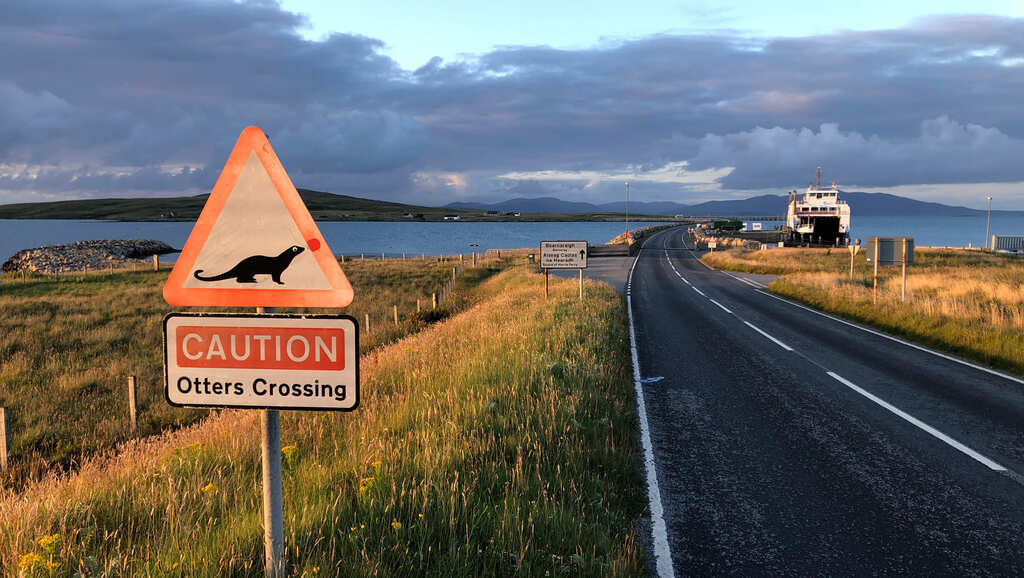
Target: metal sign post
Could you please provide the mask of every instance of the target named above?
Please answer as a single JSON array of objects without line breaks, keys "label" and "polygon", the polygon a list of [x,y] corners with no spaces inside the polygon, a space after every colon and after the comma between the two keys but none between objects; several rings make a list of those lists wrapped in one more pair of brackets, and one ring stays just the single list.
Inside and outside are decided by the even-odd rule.
[{"label": "metal sign post", "polygon": [[902,274],[901,303],[906,303],[907,269],[907,238],[903,236],[902,241],[902,258],[901,256]]},{"label": "metal sign post", "polygon": [[854,259],[855,255],[859,252],[860,246],[858,240],[858,244],[849,244],[848,247],[850,254],[850,260],[849,279],[852,280],[854,272]]},{"label": "metal sign post", "polygon": [[256,126],[243,130],[162,291],[169,305],[196,306],[256,307],[256,314],[172,313],[164,318],[165,397],[171,405],[187,407],[234,407],[260,410],[265,567],[266,577],[285,577],[280,409],[354,411],[359,401],[358,325],[353,317],[338,315],[270,315],[273,307],[340,308],[350,304],[354,291],[263,132]]},{"label": "metal sign post", "polygon": [[877,306],[877,295],[878,273],[879,244],[876,238],[874,245],[874,253],[873,264],[874,268],[873,279],[873,304]]}]

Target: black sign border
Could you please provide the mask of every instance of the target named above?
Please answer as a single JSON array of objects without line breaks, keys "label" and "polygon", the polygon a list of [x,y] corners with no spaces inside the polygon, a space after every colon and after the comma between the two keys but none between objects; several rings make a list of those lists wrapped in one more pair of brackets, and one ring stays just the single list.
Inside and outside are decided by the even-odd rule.
[{"label": "black sign border", "polygon": [[[358,409],[360,402],[360,378],[359,327],[358,320],[353,316],[341,314],[278,314],[232,313],[180,312],[171,312],[164,316],[162,323],[163,332],[164,386],[165,399],[169,405],[175,407],[248,409],[255,410],[323,411],[350,412]],[[355,328],[355,404],[347,408],[314,407],[298,406],[264,406],[242,405],[208,404],[179,404],[171,401],[169,395],[169,380],[167,330],[167,324],[170,319],[179,317],[194,318],[216,318],[237,319],[241,318],[284,319],[345,319],[351,321]]]}]

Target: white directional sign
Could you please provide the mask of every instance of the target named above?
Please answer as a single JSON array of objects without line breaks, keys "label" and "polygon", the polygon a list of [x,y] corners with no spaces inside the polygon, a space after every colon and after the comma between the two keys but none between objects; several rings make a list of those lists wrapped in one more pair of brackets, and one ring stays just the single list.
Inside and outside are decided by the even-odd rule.
[{"label": "white directional sign", "polygon": [[342,315],[279,315],[171,313],[164,320],[166,398],[174,406],[333,410],[354,410],[359,402],[358,333],[355,318]]},{"label": "white directional sign", "polygon": [[587,255],[588,243],[584,241],[542,241],[540,247],[541,258],[540,263],[541,268],[548,269],[578,269],[587,268]]}]

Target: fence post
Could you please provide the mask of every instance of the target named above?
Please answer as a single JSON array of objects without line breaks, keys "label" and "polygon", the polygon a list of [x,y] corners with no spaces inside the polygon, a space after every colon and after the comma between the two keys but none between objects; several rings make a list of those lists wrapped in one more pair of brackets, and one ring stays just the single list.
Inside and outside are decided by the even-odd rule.
[{"label": "fence post", "polygon": [[370,332],[370,319],[368,313],[364,316],[365,323],[364,324],[365,328],[365,332],[368,333]]},{"label": "fence post", "polygon": [[399,324],[399,320],[398,316],[397,305],[393,305],[393,313],[394,323],[397,327]]},{"label": "fence post", "polygon": [[432,293],[432,309],[436,309],[438,304],[437,293],[435,292],[436,293]]},{"label": "fence post", "polygon": [[6,408],[0,406],[0,472],[6,472],[8,468],[8,416]]},{"label": "fence post", "polygon": [[385,259],[385,254],[382,250],[381,256],[381,260],[384,261]]},{"label": "fence post", "polygon": [[457,267],[453,267],[452,274],[452,280],[453,282],[456,278],[457,274]]},{"label": "fence post", "polygon": [[343,265],[345,262],[345,256],[346,255],[342,254],[340,256],[340,261]]},{"label": "fence post", "polygon": [[472,263],[474,267],[477,265],[477,253],[474,251],[472,255]]},{"label": "fence post", "polygon": [[421,307],[420,300],[418,297],[416,302],[417,304],[417,312],[419,312],[421,311]]},{"label": "fence post", "polygon": [[133,375],[128,377],[128,400],[130,419],[130,428],[133,433],[137,430],[137,383],[136,376]]},{"label": "fence post", "polygon": [[154,253],[153,258],[153,268],[154,272],[159,270],[159,266],[158,255]]}]

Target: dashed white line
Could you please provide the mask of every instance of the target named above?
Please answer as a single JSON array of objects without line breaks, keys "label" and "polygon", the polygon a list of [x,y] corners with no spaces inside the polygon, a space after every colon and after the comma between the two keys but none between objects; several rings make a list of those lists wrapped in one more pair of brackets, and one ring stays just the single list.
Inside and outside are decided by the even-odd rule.
[{"label": "dashed white line", "polygon": [[714,299],[710,298],[709,299],[710,301],[717,306],[726,312],[726,313],[733,314],[731,310],[730,310]]},{"label": "dashed white line", "polygon": [[1006,472],[1007,468],[972,449],[922,421],[870,393],[832,371],[827,371],[829,376],[896,415],[919,428],[957,450],[995,471]]},{"label": "dashed white line", "polygon": [[842,319],[780,297],[759,289],[759,293],[799,308],[833,320],[846,325],[927,353],[1006,379],[1017,383],[1024,384],[1024,379],[1020,378],[957,358],[898,338]]},{"label": "dashed white line", "polygon": [[767,333],[751,323],[747,321],[743,321],[745,325],[753,329],[759,333],[763,336],[772,341],[784,349],[788,351],[793,351],[793,348],[771,335]]},{"label": "dashed white line", "polygon": [[657,575],[662,578],[675,578],[671,556],[671,550],[668,542],[667,529],[657,476],[655,460],[650,434],[639,364],[631,301],[631,284],[633,274],[647,240],[644,240],[630,270],[626,285],[627,304],[630,344],[635,389],[648,492],[652,526],[651,530]]}]

